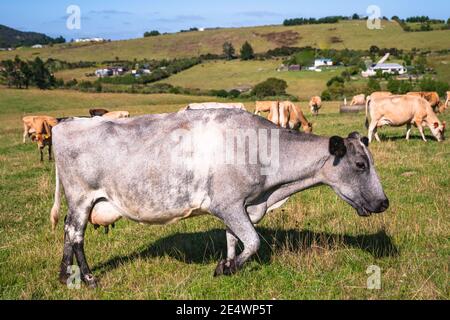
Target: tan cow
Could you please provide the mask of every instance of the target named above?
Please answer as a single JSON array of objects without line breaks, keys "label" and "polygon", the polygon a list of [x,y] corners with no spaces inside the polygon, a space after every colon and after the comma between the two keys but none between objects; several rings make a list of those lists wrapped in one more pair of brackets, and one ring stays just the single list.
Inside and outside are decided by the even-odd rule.
[{"label": "tan cow", "polygon": [[365,94],[359,94],[361,95],[354,96],[351,102],[350,106],[361,105],[365,105],[366,101],[366,97]]},{"label": "tan cow", "polygon": [[367,103],[370,97],[371,98],[380,98],[392,96],[392,94],[391,92],[383,91],[377,91],[379,92],[374,92],[369,96],[367,97],[366,102]]},{"label": "tan cow", "polygon": [[[374,134],[377,141],[381,141],[376,130],[386,125],[397,127],[407,125],[407,134],[406,139],[409,141],[412,125],[415,125],[419,130],[424,141],[427,141],[424,134],[423,125],[427,125],[438,141],[443,141],[446,123],[441,123],[434,112],[429,102],[422,98],[410,95],[394,96],[380,98],[370,99],[366,106],[366,126],[369,130],[369,141],[371,142]],[[369,111],[371,120],[369,126]]]},{"label": "tan cow", "polygon": [[255,114],[259,115],[263,112],[270,112],[271,108],[275,106],[278,106],[279,102],[277,101],[256,101],[255,112]]},{"label": "tan cow", "polygon": [[219,109],[236,109],[240,110],[247,111],[244,104],[242,103],[222,103],[212,102],[209,102],[205,103],[192,103],[190,104],[186,107],[180,110],[180,111],[193,110],[200,110]]},{"label": "tan cow", "polygon": [[53,160],[52,159],[52,153],[51,155],[52,144],[51,129],[59,123],[56,118],[45,116],[29,116],[23,118],[24,130],[23,142],[25,143],[26,136],[30,136],[32,141],[37,143],[41,158],[39,159],[43,162],[43,149],[48,146],[49,157],[49,161]]},{"label": "tan cow", "polygon": [[312,97],[309,103],[309,104],[311,111],[314,116],[318,116],[319,114],[319,110],[321,109],[322,105],[322,101],[320,97],[319,96],[316,96]]},{"label": "tan cow", "polygon": [[297,130],[301,127],[305,133],[312,133],[312,124],[307,120],[299,106],[289,101],[285,101],[281,103],[280,104],[280,109],[285,108],[289,109],[289,115],[288,126],[290,129]]},{"label": "tan cow", "polygon": [[406,94],[409,95],[411,95],[421,97],[428,101],[435,112],[440,112],[441,110],[442,103],[441,103],[439,95],[437,92],[410,92]]},{"label": "tan cow", "polygon": [[445,111],[447,109],[450,102],[450,91],[449,91],[445,94],[447,95],[445,105],[444,103],[443,110],[441,111]]},{"label": "tan cow", "polygon": [[103,118],[114,120],[115,119],[128,118],[130,117],[130,113],[127,111],[112,111],[114,112],[110,112],[103,115]]},{"label": "tan cow", "polygon": [[271,108],[268,116],[268,120],[280,127],[288,129],[298,130],[301,126],[305,133],[312,133],[312,124],[308,122],[304,115],[302,111],[298,106],[293,103],[289,101],[284,101],[277,105],[273,104]]}]

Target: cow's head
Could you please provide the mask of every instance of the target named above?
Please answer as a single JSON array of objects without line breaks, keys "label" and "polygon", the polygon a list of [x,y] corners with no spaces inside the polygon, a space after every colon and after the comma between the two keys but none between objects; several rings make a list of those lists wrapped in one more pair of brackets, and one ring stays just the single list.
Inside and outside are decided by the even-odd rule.
[{"label": "cow's head", "polygon": [[431,129],[432,133],[436,138],[439,142],[445,140],[445,135],[446,123],[445,121],[441,124],[438,122],[433,123],[433,124],[434,125],[430,126],[430,131]]},{"label": "cow's head", "polygon": [[307,123],[306,125],[302,125],[302,127],[305,133],[309,133],[308,134],[313,132],[313,127],[312,123]]},{"label": "cow's head", "polygon": [[40,149],[44,148],[47,143],[51,140],[51,126],[46,122],[48,121],[43,121],[42,125],[42,129],[41,132],[36,132],[31,135],[31,139],[32,141],[37,143],[37,144]]},{"label": "cow's head", "polygon": [[331,157],[324,167],[325,183],[331,186],[338,195],[345,201],[355,208],[360,216],[369,216],[373,213],[381,213],[387,210],[389,206],[389,201],[385,194],[374,166],[374,162],[371,154],[368,148],[368,139],[359,135],[358,133],[351,133],[347,139],[339,137],[331,137],[329,144],[329,150]]}]

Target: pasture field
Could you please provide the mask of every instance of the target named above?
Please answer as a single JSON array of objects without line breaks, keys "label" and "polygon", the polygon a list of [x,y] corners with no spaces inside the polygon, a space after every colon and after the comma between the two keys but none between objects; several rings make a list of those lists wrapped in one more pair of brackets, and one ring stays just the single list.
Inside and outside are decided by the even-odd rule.
[{"label": "pasture field", "polygon": [[310,46],[323,49],[329,48],[340,49],[367,49],[374,44],[381,48],[391,48],[408,49],[417,48],[431,50],[450,49],[450,30],[423,32],[404,32],[397,22],[382,21],[382,30],[371,30],[367,28],[367,21],[363,20],[356,21],[343,21],[336,24],[329,24],[294,26],[285,27],[281,25],[271,26],[236,28],[231,28],[171,34],[161,36],[120,41],[114,41],[97,44],[74,44],[68,43],[40,49],[22,48],[9,52],[0,52],[0,60],[12,58],[16,55],[28,59],[33,59],[37,56],[44,58],[54,58],[72,62],[79,61],[113,61],[117,58],[129,60],[154,59],[192,57],[209,53],[222,53],[222,46],[225,41],[231,41],[236,48],[240,48],[245,41],[249,41],[257,53],[283,46]]},{"label": "pasture field", "polygon": [[[450,156],[449,141],[422,143],[416,130],[411,142],[404,141],[405,129],[393,128],[381,130],[383,143],[374,143],[371,147],[381,179],[392,205],[385,214],[361,219],[352,208],[341,200],[326,186],[296,194],[283,208],[270,213],[258,228],[262,245],[256,257],[238,274],[232,277],[212,278],[218,260],[226,255],[225,233],[223,223],[209,216],[188,220],[169,226],[144,226],[121,220],[108,236],[89,225],[86,240],[86,255],[94,273],[100,280],[100,288],[93,290],[83,287],[78,290],[70,290],[58,283],[58,274],[63,245],[63,227],[61,222],[55,234],[50,231],[49,212],[53,202],[54,184],[54,163],[40,163],[37,148],[31,143],[21,144],[21,117],[25,114],[46,114],[58,116],[84,115],[90,107],[106,107],[111,110],[129,110],[133,115],[176,111],[189,102],[207,100],[212,98],[166,95],[90,94],[68,91],[11,90],[0,87],[0,299],[449,299],[450,208]],[[316,135],[346,135],[354,131],[364,132],[364,115],[338,114],[338,102],[325,103],[323,113],[314,120],[303,107],[308,118],[313,122]],[[382,290],[367,290],[367,268],[374,264],[382,269]],[[440,115],[441,120],[450,121],[450,114]],[[251,110],[252,103],[246,103]]]},{"label": "pasture field", "polygon": [[312,96],[321,94],[326,88],[326,82],[334,76],[338,76],[341,72],[345,70],[342,66],[321,72],[310,71],[292,72],[277,72],[277,68],[282,64],[282,60],[250,61],[244,61],[236,60],[228,61],[220,60],[218,61],[212,61],[201,64],[162,80],[159,82],[187,88],[197,88],[205,90],[210,89],[222,89],[229,90],[243,85],[253,87],[257,84],[264,81],[269,78],[273,77],[285,80],[288,85],[287,93],[298,96],[300,100],[308,100]]}]

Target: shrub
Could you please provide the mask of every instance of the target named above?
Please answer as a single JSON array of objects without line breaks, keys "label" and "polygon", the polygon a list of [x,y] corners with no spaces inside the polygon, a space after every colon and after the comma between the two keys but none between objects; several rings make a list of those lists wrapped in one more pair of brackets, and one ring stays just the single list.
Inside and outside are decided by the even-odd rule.
[{"label": "shrub", "polygon": [[159,36],[160,34],[160,32],[156,30],[152,30],[154,31],[146,32],[144,33],[144,37],[150,37]]},{"label": "shrub", "polygon": [[423,91],[435,91],[441,96],[445,96],[447,91],[449,90],[449,84],[445,82],[434,80],[428,77],[426,77],[419,82],[419,86],[422,92]]},{"label": "shrub", "polygon": [[381,91],[381,87],[379,83],[376,79],[372,78],[370,78],[367,85],[365,94],[368,95],[372,94],[372,93],[377,91]]},{"label": "shrub", "polygon": [[328,89],[324,91],[323,91],[321,95],[321,99],[324,101],[331,101],[332,99],[330,91]]},{"label": "shrub", "polygon": [[251,93],[254,96],[261,98],[272,96],[286,95],[287,84],[286,81],[275,78],[270,78],[265,81],[256,85],[253,89]]}]

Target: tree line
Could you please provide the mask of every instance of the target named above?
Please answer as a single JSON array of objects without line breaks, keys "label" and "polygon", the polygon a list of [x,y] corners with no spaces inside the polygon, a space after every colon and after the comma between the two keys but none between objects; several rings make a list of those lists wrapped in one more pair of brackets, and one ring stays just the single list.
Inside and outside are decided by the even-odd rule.
[{"label": "tree line", "polygon": [[41,89],[47,89],[54,87],[58,84],[55,78],[45,63],[38,56],[32,61],[25,61],[16,56],[14,60],[5,60],[0,63],[0,75],[4,80],[8,87],[27,88],[31,85],[34,85]]}]

